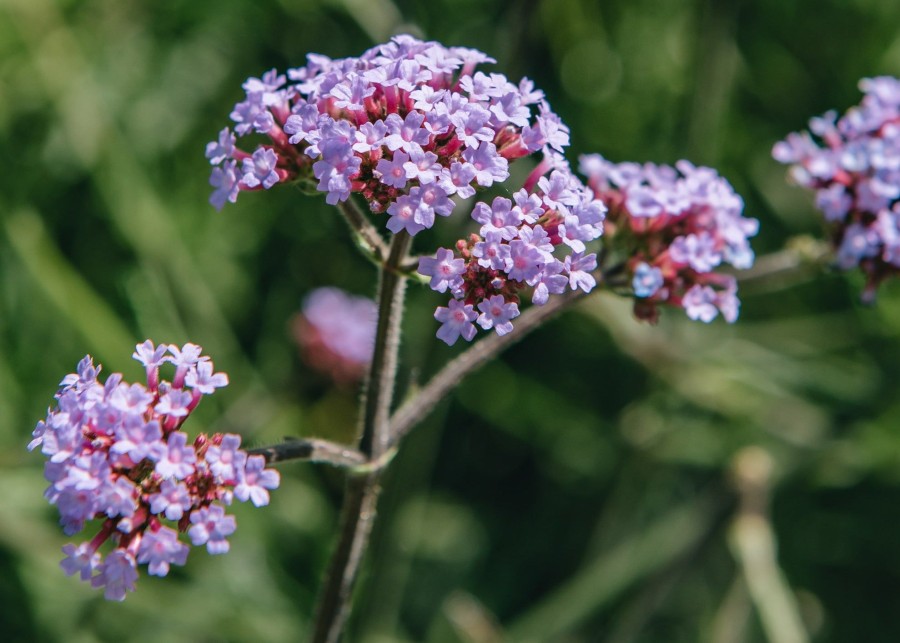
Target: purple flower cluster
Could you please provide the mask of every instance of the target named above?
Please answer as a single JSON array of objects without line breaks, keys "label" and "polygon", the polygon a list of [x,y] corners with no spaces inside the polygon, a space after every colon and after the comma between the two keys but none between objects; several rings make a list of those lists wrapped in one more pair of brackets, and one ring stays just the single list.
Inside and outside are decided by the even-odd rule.
[{"label": "purple flower cluster", "polygon": [[446,248],[439,249],[434,257],[421,257],[418,272],[430,278],[430,288],[441,293],[449,291],[452,297],[447,307],[438,307],[434,316],[442,324],[436,335],[451,346],[460,336],[470,342],[476,334],[475,322],[485,330],[494,329],[500,336],[513,330],[512,320],[519,315],[519,291],[532,288],[532,303],[539,305],[546,303],[550,294],[561,294],[568,288],[589,292],[597,283],[591,273],[597,266],[597,254],[586,254],[586,244],[602,235],[606,208],[572,173],[561,158],[549,155],[531,174],[524,187],[511,195],[512,199],[498,196],[489,203],[480,200],[475,205],[470,216],[481,225],[480,232],[456,243],[457,254]]},{"label": "purple flower cluster", "polygon": [[743,202],[727,181],[710,168],[697,167],[686,161],[679,161],[675,167],[632,163],[615,164],[598,155],[588,155],[581,158],[580,167],[596,197],[608,205],[606,240],[609,251],[619,253],[630,280],[635,301],[635,313],[639,318],[654,321],[658,318],[658,305],[663,303],[684,308],[689,318],[710,323],[720,312],[727,322],[735,321],[740,310],[736,294],[736,280],[733,276],[712,272],[716,267],[728,263],[739,269],[750,268],[755,258],[748,239],[758,232],[758,220],[742,216]]},{"label": "purple flower cluster", "polygon": [[834,110],[810,121],[810,132],[793,133],[773,147],[773,156],[777,161],[790,165],[789,176],[799,184],[815,191],[817,205],[833,228],[833,242],[837,252],[837,263],[843,270],[859,266],[868,278],[863,298],[871,301],[880,282],[888,276],[900,273],[900,80],[890,77],[876,77],[859,82],[864,95],[860,105],[849,109],[840,119]]},{"label": "purple flower cluster", "polygon": [[305,360],[314,368],[329,375],[337,384],[347,384],[357,382],[364,374],[373,354],[377,316],[377,307],[371,299],[351,295],[335,287],[324,287],[313,291],[304,298],[301,312],[294,320],[294,335],[300,347]]},{"label": "purple flower cluster", "polygon": [[[453,195],[465,198],[509,177],[508,162],[541,150],[560,150],[569,143],[568,131],[527,78],[515,85],[501,74],[474,71],[477,64],[496,62],[480,51],[425,42],[403,34],[356,57],[334,60],[321,55],[309,54],[307,65],[280,75],[274,70],[244,83],[246,97],[231,113],[234,129],[224,128],[216,141],[207,145],[206,156],[214,166],[210,180],[215,189],[209,201],[218,208],[236,200],[240,191],[268,189],[277,183],[295,180],[314,181],[330,205],[347,200],[353,191],[362,195],[373,211],[388,214],[387,228],[395,233],[405,229],[412,235],[433,225],[436,216],[449,216],[454,208]],[[236,138],[259,133],[268,139],[251,153],[236,147]]]},{"label": "purple flower cluster", "polygon": [[[103,520],[99,532],[87,543],[65,545],[62,566],[67,575],[77,574],[96,588],[104,588],[105,598],[120,601],[136,586],[138,564],[147,564],[150,575],[165,576],[172,564],[184,565],[189,547],[178,539],[183,531],[195,546],[205,545],[211,554],[226,553],[230,547],[226,538],[236,530],[235,519],[223,510],[235,498],[261,506],[269,503],[268,490],[279,486],[279,473],[266,469],[263,456],[251,456],[239,448],[241,436],[230,434],[199,435],[191,444],[179,429],[203,397],[228,384],[227,375],[213,372],[213,364],[195,344],[154,346],[150,339],[136,347],[133,357],[145,366],[147,385],[125,383],[119,373],[111,374],[103,384],[98,379],[100,369],[88,355],[78,363],[77,371],[62,379],[55,406],[35,428],[29,450],[39,447],[48,460],[44,473],[50,484],[44,496],[59,509],[64,533],[74,536],[90,520]],[[172,381],[159,380],[159,366],[169,362],[176,368]],[[107,540],[114,545],[104,559],[98,549]]]}]

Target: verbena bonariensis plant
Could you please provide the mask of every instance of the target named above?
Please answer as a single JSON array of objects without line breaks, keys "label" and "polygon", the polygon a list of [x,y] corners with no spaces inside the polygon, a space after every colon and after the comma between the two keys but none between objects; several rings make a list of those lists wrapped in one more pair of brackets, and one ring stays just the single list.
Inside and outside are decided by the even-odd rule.
[{"label": "verbena bonariensis plant", "polygon": [[885,76],[860,80],[860,89],[865,93],[861,103],[839,118],[834,110],[810,120],[810,132],[793,133],[773,147],[773,156],[777,161],[790,165],[789,176],[795,182],[815,191],[816,201],[831,229],[831,239],[837,253],[837,265],[844,270],[859,266],[866,278],[863,300],[872,303],[879,284],[887,277],[900,273],[900,80]]},{"label": "verbena bonariensis plant", "polygon": [[[734,276],[712,272],[721,263],[747,269],[754,261],[747,239],[756,233],[757,221],[742,217],[743,203],[727,182],[711,170],[682,162],[674,167],[610,163],[595,155],[581,160],[590,188],[574,176],[562,154],[570,133],[529,80],[512,83],[503,75],[475,70],[492,60],[482,52],[399,36],[356,57],[337,60],[310,54],[307,65],[280,75],[274,70],[244,83],[246,98],[232,110],[233,128],[225,128],[205,152],[213,166],[211,204],[220,208],[243,193],[290,183],[323,193],[350,225],[357,244],[376,267],[380,279],[374,305],[353,304],[378,313],[373,330],[333,335],[329,316],[349,301],[332,289],[307,300],[301,332],[311,332],[318,357],[341,361],[340,379],[348,380],[367,368],[355,447],[307,438],[244,452],[233,435],[196,438],[192,447],[179,429],[202,395],[227,382],[195,346],[157,348],[147,341],[134,355],[147,366],[148,386],[122,384],[117,374],[100,385],[89,357],[62,383],[57,406],[35,430],[35,441],[47,456],[48,497],[60,506],[63,524],[70,533],[89,519],[102,519],[101,533],[87,545],[67,547],[63,568],[107,589],[107,598],[120,599],[134,586],[136,563],[148,562],[150,574],[164,574],[170,564],[183,564],[187,548],[177,540],[179,531],[214,552],[224,551],[235,524],[222,510],[233,496],[264,505],[279,478],[263,465],[300,458],[345,467],[348,473],[338,540],[320,595],[312,640],[338,641],[350,609],[350,598],[376,513],[381,474],[404,435],[466,375],[551,316],[601,286],[634,298],[638,318],[655,321],[661,303],[682,307],[691,318],[709,322],[720,313],[733,322],[739,311]],[[449,297],[435,312],[438,338],[449,344],[474,338],[478,328],[496,331],[462,352],[397,409],[392,409],[405,284],[411,277]],[[478,226],[469,236],[418,257],[409,255],[413,236],[446,216],[471,217]],[[530,164],[521,183],[514,183],[508,166],[517,161]],[[157,368],[166,361],[177,367],[171,384],[159,380]],[[113,542],[113,552],[100,564],[97,548],[105,541]],[[603,234],[604,219],[608,228],[600,256],[588,247]],[[178,531],[162,525],[163,518],[175,523]]]}]

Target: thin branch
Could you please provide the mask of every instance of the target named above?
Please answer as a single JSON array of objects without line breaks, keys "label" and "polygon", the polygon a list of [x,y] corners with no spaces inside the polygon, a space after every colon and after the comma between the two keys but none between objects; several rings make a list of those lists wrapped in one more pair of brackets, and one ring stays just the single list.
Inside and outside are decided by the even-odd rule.
[{"label": "thin branch", "polygon": [[586,293],[579,291],[570,291],[560,296],[553,298],[545,305],[531,307],[517,319],[513,331],[505,335],[493,334],[482,339],[443,367],[414,397],[406,401],[392,416],[390,422],[389,446],[394,446],[420,421],[467,375],[475,370],[509,346],[523,338],[545,321],[584,297]]},{"label": "thin branch", "polygon": [[369,462],[364,454],[356,449],[321,439],[291,439],[281,444],[247,450],[250,455],[262,455],[268,464],[294,460],[303,460],[312,462],[330,464],[335,466],[352,468],[364,466]]},{"label": "thin branch", "polygon": [[784,248],[778,251],[758,257],[754,264],[750,269],[735,273],[742,285],[763,281],[776,277],[792,277],[805,270],[812,271],[827,263],[833,254],[831,243],[804,235],[789,239]]},{"label": "thin branch", "polygon": [[370,367],[363,404],[360,450],[370,457],[378,457],[388,449],[387,437],[389,414],[395,384],[399,343],[399,333],[405,291],[406,279],[397,269],[406,259],[411,238],[404,230],[393,237],[388,257],[381,275],[377,298],[379,314],[376,330],[375,349]]},{"label": "thin branch", "polygon": [[355,239],[361,250],[380,265],[388,255],[388,248],[378,231],[351,198],[346,201],[339,202],[338,208],[354,234]]}]

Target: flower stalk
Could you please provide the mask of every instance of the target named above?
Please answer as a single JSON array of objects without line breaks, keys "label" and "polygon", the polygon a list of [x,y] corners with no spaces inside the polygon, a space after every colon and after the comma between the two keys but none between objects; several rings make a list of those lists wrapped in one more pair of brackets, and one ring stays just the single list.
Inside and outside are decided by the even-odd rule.
[{"label": "flower stalk", "polygon": [[[397,368],[397,358],[406,279],[398,269],[407,258],[411,238],[404,230],[392,237],[387,259],[382,267],[376,299],[379,309],[374,352],[362,401],[359,450],[369,461],[378,460],[389,448],[388,426]],[[363,469],[361,475],[352,475],[347,478],[341,515],[339,540],[327,570],[324,584],[321,590],[314,623],[313,643],[334,643],[339,641],[351,609],[351,596],[374,523],[380,491],[381,466],[370,471]]]}]

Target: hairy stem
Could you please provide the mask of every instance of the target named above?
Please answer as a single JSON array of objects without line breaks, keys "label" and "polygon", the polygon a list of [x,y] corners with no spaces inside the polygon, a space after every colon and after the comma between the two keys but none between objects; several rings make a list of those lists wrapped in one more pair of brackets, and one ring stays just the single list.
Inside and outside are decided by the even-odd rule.
[{"label": "hairy stem", "polygon": [[379,233],[351,198],[346,201],[339,202],[338,208],[353,232],[357,243],[367,256],[379,263],[383,262],[388,254],[387,247]]},{"label": "hairy stem", "polygon": [[[406,280],[397,268],[405,261],[410,242],[409,234],[401,232],[394,236],[381,272],[377,296],[379,315],[376,330],[375,348],[362,401],[360,443],[360,450],[368,460],[378,460],[388,451],[389,416],[396,375],[399,334]],[[348,477],[342,510],[339,541],[331,559],[320,595],[314,626],[313,643],[335,643],[339,641],[351,609],[352,592],[370,536],[376,513],[377,500],[380,490],[380,466],[368,473]]]}]

